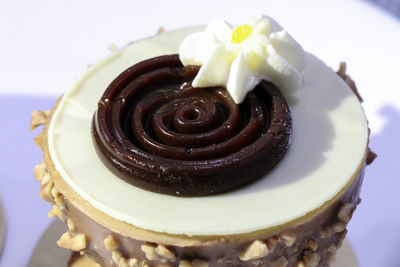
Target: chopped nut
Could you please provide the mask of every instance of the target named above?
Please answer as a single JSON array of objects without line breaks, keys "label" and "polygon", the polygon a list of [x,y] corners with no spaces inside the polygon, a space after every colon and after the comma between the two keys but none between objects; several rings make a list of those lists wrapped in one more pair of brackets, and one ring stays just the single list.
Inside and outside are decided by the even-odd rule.
[{"label": "chopped nut", "polygon": [[363,100],[358,91],[354,81],[352,80],[350,76],[346,74],[346,63],[341,61],[339,71],[338,69],[337,73],[347,84],[352,90],[360,102],[363,102]]},{"label": "chopped nut", "polygon": [[338,216],[339,220],[344,221],[342,222],[348,223],[350,220],[352,216],[354,209],[354,205],[349,203],[344,203],[346,204],[343,204],[338,213]]},{"label": "chopped nut", "polygon": [[286,267],[288,263],[288,260],[283,256],[277,258],[272,261],[271,262],[269,266],[272,267]]},{"label": "chopped nut", "polygon": [[251,261],[251,265],[254,266],[260,266],[262,264],[262,260],[258,259],[259,260],[255,260]]},{"label": "chopped nut", "polygon": [[336,246],[335,245],[331,245],[331,246],[327,248],[327,251],[333,254],[336,254],[337,250]]},{"label": "chopped nut", "polygon": [[337,72],[337,73],[343,80],[346,76],[346,63],[344,62],[340,62],[340,66],[338,71]]},{"label": "chopped nut", "polygon": [[157,36],[158,35],[165,32],[165,28],[164,27],[160,27],[157,32]]},{"label": "chopped nut", "polygon": [[296,253],[298,252],[299,248],[299,246],[294,246],[293,248],[293,252]]},{"label": "chopped nut", "polygon": [[44,111],[34,110],[32,113],[31,118],[31,122],[30,129],[32,130],[41,125],[43,125],[47,122],[49,113],[49,111]]},{"label": "chopped nut", "polygon": [[179,267],[207,267],[209,266],[209,262],[204,260],[196,259],[191,262],[187,260],[181,260],[179,263]]},{"label": "chopped nut", "polygon": [[43,186],[40,192],[40,196],[46,201],[50,202],[52,201],[52,197],[51,190],[53,189],[54,183],[53,181],[49,181],[46,185]]},{"label": "chopped nut", "polygon": [[175,261],[176,260],[176,256],[175,256],[174,252],[168,249],[164,246],[162,245],[158,245],[155,249],[155,250],[158,255],[171,261]]},{"label": "chopped nut", "polygon": [[43,186],[49,182],[50,181],[50,177],[51,178],[49,173],[47,173],[42,177],[41,182],[41,186]]},{"label": "chopped nut", "polygon": [[52,195],[54,199],[60,196],[60,195],[57,189],[53,187],[51,191],[51,195]]},{"label": "chopped nut", "polygon": [[209,266],[209,262],[204,260],[196,259],[192,261],[192,266],[195,267],[207,267]]},{"label": "chopped nut", "polygon": [[131,259],[127,259],[124,257],[123,257],[121,253],[117,251],[112,251],[112,258],[114,262],[119,266],[117,267],[137,267],[140,265],[133,265],[134,262],[132,260],[132,265],[130,265],[131,261]]},{"label": "chopped nut", "polygon": [[277,244],[279,240],[278,237],[272,237],[267,240],[267,245],[270,252],[273,252],[275,250],[276,244]]},{"label": "chopped nut", "polygon": [[283,242],[288,246],[292,246],[295,242],[296,241],[296,237],[295,233],[291,230],[287,230],[289,231],[284,232],[280,237]]},{"label": "chopped nut", "polygon": [[303,259],[304,259],[307,267],[317,267],[321,259],[321,257],[316,253],[311,253],[307,255],[305,255]]},{"label": "chopped nut", "polygon": [[116,239],[112,236],[110,235],[106,237],[103,241],[104,246],[108,251],[112,251],[117,250],[119,245],[117,240],[114,240]]},{"label": "chopped nut", "polygon": [[86,248],[87,244],[86,236],[82,233],[74,236],[68,231],[69,232],[64,233],[57,242],[57,245],[74,251],[78,251],[82,250]]},{"label": "chopped nut", "polygon": [[67,220],[67,224],[68,228],[71,232],[75,232],[76,230],[75,224],[73,222],[71,218],[68,218]]},{"label": "chopped nut", "polygon": [[50,218],[59,217],[60,220],[65,221],[65,215],[60,209],[57,205],[53,205],[51,210],[49,211],[48,216]]},{"label": "chopped nut", "polygon": [[337,251],[337,249],[335,245],[331,245],[331,246],[327,248],[328,256],[327,254],[327,259],[329,263],[331,263],[335,260],[335,256]]},{"label": "chopped nut", "polygon": [[54,201],[62,210],[64,207],[64,198],[61,196],[60,196],[56,198],[55,197]]},{"label": "chopped nut", "polygon": [[341,232],[345,229],[346,225],[345,223],[341,221],[336,221],[338,222],[335,222],[332,226],[333,231],[336,233]]},{"label": "chopped nut", "polygon": [[336,259],[336,255],[334,254],[330,254],[326,256],[326,262],[330,264],[333,264],[334,263]]},{"label": "chopped nut", "polygon": [[266,244],[263,242],[259,240],[257,240],[255,241],[243,251],[240,253],[239,257],[241,261],[246,261],[258,259],[266,256],[269,254],[269,250]]},{"label": "chopped nut", "polygon": [[119,49],[117,47],[116,45],[112,43],[112,44],[109,45],[108,48],[111,52],[113,52]]},{"label": "chopped nut", "polygon": [[185,260],[181,260],[179,263],[179,267],[193,267],[192,263],[189,261]]},{"label": "chopped nut", "polygon": [[128,262],[128,260],[126,258],[122,257],[121,257],[119,262],[117,263],[118,265],[118,267],[129,267]]},{"label": "chopped nut", "polygon": [[330,226],[326,226],[322,228],[319,233],[320,237],[326,239],[326,238],[330,238],[332,234],[333,231],[331,227]]},{"label": "chopped nut", "polygon": [[44,176],[45,176],[46,172],[46,170],[44,162],[40,162],[42,163],[36,165],[34,168],[34,176],[36,180],[41,181]]},{"label": "chopped nut", "polygon": [[309,240],[307,243],[308,247],[313,251],[315,252],[318,248],[318,244],[313,240]]},{"label": "chopped nut", "polygon": [[146,258],[149,260],[157,260],[158,258],[155,248],[155,246],[149,244],[145,244],[141,246],[141,250],[146,254]]},{"label": "chopped nut", "polygon": [[55,187],[53,187],[51,193],[54,199],[54,202],[60,207],[64,207],[64,200],[62,196]]},{"label": "chopped nut", "polygon": [[135,258],[130,258],[128,262],[129,267],[138,267],[140,266],[139,261]]},{"label": "chopped nut", "polygon": [[114,261],[114,262],[118,263],[121,258],[122,258],[122,254],[120,252],[116,251],[112,251],[112,258]]},{"label": "chopped nut", "polygon": [[41,132],[38,136],[34,138],[34,141],[40,150],[43,150],[43,132]]},{"label": "chopped nut", "polygon": [[51,210],[48,212],[48,216],[49,218],[53,218],[57,216],[59,215],[56,215],[60,212],[59,208],[55,205],[53,205]]},{"label": "chopped nut", "polygon": [[306,264],[304,260],[300,260],[297,265],[297,267],[306,267]]},{"label": "chopped nut", "polygon": [[345,228],[341,233],[339,237],[340,244],[338,245],[341,246],[341,242],[343,241],[347,234],[347,230]]}]

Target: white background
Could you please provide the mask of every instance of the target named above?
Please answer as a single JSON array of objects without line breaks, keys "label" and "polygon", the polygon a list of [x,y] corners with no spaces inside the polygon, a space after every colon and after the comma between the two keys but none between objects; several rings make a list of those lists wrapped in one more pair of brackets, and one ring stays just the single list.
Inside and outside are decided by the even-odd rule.
[{"label": "white background", "polygon": [[[398,229],[400,225],[399,203],[400,174],[396,170],[399,145],[396,136],[400,129],[400,22],[367,2],[352,0],[264,0],[218,1],[214,0],[190,1],[103,1],[19,0],[0,0],[0,97],[9,95],[34,96],[58,96],[72,85],[75,79],[80,76],[88,65],[96,62],[108,53],[108,46],[112,43],[118,47],[153,34],[162,26],[168,30],[191,25],[206,24],[213,20],[223,18],[234,25],[246,23],[252,15],[267,14],[279,21],[306,50],[316,55],[336,69],[340,61],[347,61],[349,72],[356,82],[365,100],[364,107],[372,129],[371,146],[380,155],[375,164],[368,168],[362,194],[362,202],[350,226],[348,237],[354,248],[361,267],[400,267],[400,257],[398,253],[400,245],[400,235]],[[22,252],[9,245],[13,237],[9,234],[4,253],[0,259],[0,267],[25,266],[36,241],[50,221],[42,214],[36,220],[42,223],[33,227],[28,222],[25,226],[36,230],[28,231],[25,240],[12,240],[14,244],[18,242],[24,243],[26,249]],[[21,205],[2,199],[6,210],[20,209]],[[8,184],[2,176],[0,186]],[[20,215],[8,212],[7,217]],[[38,185],[31,190],[38,191]],[[32,196],[37,197],[36,191]]]}]

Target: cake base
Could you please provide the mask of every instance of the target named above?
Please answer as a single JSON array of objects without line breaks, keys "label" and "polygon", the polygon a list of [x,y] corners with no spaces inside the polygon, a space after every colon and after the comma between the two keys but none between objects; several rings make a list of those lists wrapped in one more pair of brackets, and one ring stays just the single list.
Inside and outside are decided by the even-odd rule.
[{"label": "cake base", "polygon": [[[32,255],[28,266],[33,267],[51,267],[55,266],[66,267],[101,267],[89,259],[86,255],[74,258],[73,265],[69,265],[70,259],[72,253],[68,250],[58,247],[56,243],[60,236],[65,232],[66,228],[65,224],[58,220],[54,220],[39,240]],[[336,261],[330,265],[332,267],[357,267],[359,266],[355,255],[350,243],[345,239],[341,247],[336,254]]]}]

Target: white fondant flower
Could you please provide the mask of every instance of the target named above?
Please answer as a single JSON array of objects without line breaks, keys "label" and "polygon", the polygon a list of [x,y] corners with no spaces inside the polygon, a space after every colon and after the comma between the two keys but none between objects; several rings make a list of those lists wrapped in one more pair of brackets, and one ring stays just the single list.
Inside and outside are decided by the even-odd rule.
[{"label": "white fondant flower", "polygon": [[203,32],[191,34],[183,40],[179,48],[180,59],[184,65],[201,65],[199,72],[193,81],[193,87],[225,86],[236,103],[241,103],[249,92],[263,79],[273,82],[286,95],[290,94],[301,86],[301,73],[305,63],[304,51],[296,41],[272,19],[263,16],[253,17],[248,25],[244,25],[234,28],[222,20],[214,22],[207,26]]}]

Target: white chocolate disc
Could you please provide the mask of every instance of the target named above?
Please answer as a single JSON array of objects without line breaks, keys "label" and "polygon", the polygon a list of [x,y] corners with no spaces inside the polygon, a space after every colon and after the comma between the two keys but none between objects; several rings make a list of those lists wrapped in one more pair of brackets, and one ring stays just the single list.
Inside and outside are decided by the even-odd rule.
[{"label": "white chocolate disc", "polygon": [[202,30],[198,26],[165,33],[145,40],[133,43],[113,53],[89,69],[63,97],[51,121],[48,138],[50,154],[57,170],[65,181],[85,200],[96,208],[114,218],[144,229],[173,234],[200,235],[224,235],[245,233],[277,226],[299,218],[320,207],[333,198],[347,185],[358,171],[365,158],[368,139],[368,130],[367,121],[359,102],[345,82],[337,76],[335,72],[311,54],[306,54],[306,66],[303,72],[303,86],[292,96],[288,99],[293,121],[293,136],[291,146],[282,160],[272,171],[256,182],[233,192],[213,196],[184,198],[154,193],[137,188],[123,181],[108,170],[96,154],[91,134],[91,121],[99,99],[112,80],[125,69],[142,60],[159,55],[177,53],[179,44],[183,38],[192,32]]}]

